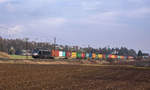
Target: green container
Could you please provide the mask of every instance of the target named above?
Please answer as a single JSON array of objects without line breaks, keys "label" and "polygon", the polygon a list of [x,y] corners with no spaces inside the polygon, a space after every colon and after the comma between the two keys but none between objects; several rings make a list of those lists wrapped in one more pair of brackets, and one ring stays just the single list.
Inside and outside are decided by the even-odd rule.
[{"label": "green container", "polygon": [[118,55],[118,59],[121,59],[120,55],[119,57]]},{"label": "green container", "polygon": [[110,58],[109,57],[109,55],[106,55],[106,59]]},{"label": "green container", "polygon": [[81,58],[81,53],[77,52],[77,58]]},{"label": "green container", "polygon": [[98,54],[96,54],[96,59],[100,59],[98,57]]}]

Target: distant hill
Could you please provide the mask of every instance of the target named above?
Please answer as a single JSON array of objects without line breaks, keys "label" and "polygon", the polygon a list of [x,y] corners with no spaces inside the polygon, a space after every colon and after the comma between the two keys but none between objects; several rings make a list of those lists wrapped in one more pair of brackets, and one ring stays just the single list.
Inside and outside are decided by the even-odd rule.
[{"label": "distant hill", "polygon": [[1,52],[0,53],[0,58],[11,58],[7,53]]}]

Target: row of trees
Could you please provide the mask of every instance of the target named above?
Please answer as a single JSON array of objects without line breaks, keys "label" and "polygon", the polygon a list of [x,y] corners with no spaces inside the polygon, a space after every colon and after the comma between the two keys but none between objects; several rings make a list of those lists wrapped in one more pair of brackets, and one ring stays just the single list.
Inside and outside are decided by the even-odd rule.
[{"label": "row of trees", "polygon": [[41,42],[37,42],[31,41],[33,42],[27,42],[26,40],[18,39],[5,39],[1,37],[0,38],[0,51],[6,52],[7,53],[11,53],[13,51],[14,52],[15,50],[15,54],[19,54],[23,51],[21,50],[28,50],[33,51],[35,47],[36,48],[52,48],[52,45],[48,43]]},{"label": "row of trees", "polygon": [[5,39],[1,37],[0,38],[0,51],[1,51],[11,54],[20,54],[22,50],[28,50],[32,52],[35,48],[48,49],[54,49],[54,48],[56,49],[68,51],[86,52],[102,53],[103,54],[114,54],[119,55],[130,56],[134,56],[134,57],[138,54],[136,54],[135,50],[126,48],[127,47],[115,48],[106,48],[108,47],[101,48],[97,48],[97,49],[90,47],[86,47],[82,48],[77,46],[60,45],[56,45],[45,42],[37,42],[31,41],[27,42],[26,40],[16,39]]}]

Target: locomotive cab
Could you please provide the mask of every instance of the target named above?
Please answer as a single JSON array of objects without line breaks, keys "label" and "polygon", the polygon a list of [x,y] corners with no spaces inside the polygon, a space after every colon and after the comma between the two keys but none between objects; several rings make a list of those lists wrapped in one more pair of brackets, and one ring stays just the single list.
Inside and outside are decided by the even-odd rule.
[{"label": "locomotive cab", "polygon": [[32,57],[34,58],[47,59],[53,59],[53,57],[51,55],[51,51],[47,50],[38,50],[40,51],[33,52]]}]

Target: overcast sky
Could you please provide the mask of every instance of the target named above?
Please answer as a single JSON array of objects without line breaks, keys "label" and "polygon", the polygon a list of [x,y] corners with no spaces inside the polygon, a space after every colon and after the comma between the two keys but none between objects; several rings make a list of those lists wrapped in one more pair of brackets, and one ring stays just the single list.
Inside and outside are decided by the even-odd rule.
[{"label": "overcast sky", "polygon": [[13,38],[22,38],[27,37],[31,39],[29,40],[47,41],[52,43],[54,37],[57,37],[57,41],[59,44],[76,45],[87,47],[87,45],[94,47],[102,47],[106,46],[115,47],[119,47],[124,46],[138,50],[140,49],[146,52],[150,52],[150,0],[0,0],[0,35],[4,37]]}]

